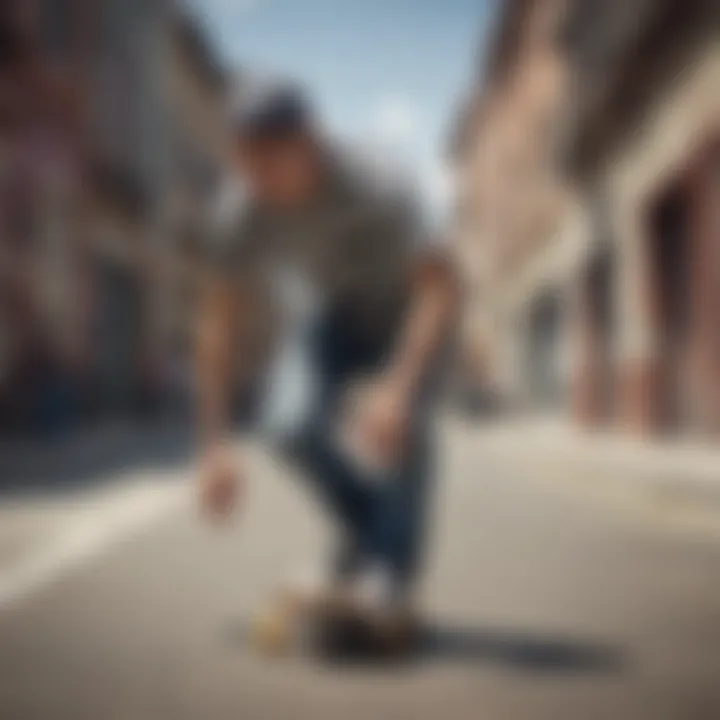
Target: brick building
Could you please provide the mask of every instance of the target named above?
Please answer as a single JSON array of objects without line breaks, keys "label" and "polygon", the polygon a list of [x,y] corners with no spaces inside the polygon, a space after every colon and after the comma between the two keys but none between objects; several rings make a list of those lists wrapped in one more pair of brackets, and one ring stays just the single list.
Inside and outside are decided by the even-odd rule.
[{"label": "brick building", "polygon": [[[2,30],[19,49],[0,68],[0,107],[6,110],[0,152],[6,182],[0,190],[2,262],[0,266],[12,281],[0,302],[0,401],[7,424],[32,426],[46,396],[65,399],[66,414],[70,395],[84,413],[131,413],[156,403],[171,388],[178,345],[175,329],[177,315],[189,320],[189,309],[178,310],[200,266],[184,237],[195,219],[178,215],[176,207],[199,209],[222,162],[224,75],[220,62],[196,21],[175,1],[131,2],[124,0],[14,0],[3,5]],[[192,126],[179,129],[192,116]]]},{"label": "brick building", "polygon": [[57,3],[15,0],[3,3],[0,13],[1,54],[0,61],[0,344],[3,357],[0,375],[0,425],[27,426],[42,414],[43,398],[56,392],[58,378],[77,368],[78,315],[73,312],[73,295],[77,288],[72,276],[76,249],[74,226],[78,218],[79,182],[81,162],[81,113],[74,73],[80,61],[81,36],[79,27],[56,21]]},{"label": "brick building", "polygon": [[231,139],[227,97],[232,90],[231,77],[224,69],[206,34],[193,16],[184,10],[173,13],[165,66],[167,98],[169,113],[168,129],[171,135],[170,162],[165,190],[163,215],[167,233],[172,239],[172,250],[165,259],[165,292],[159,305],[157,336],[164,339],[165,365],[171,384],[181,384],[173,390],[185,394],[194,359],[195,311],[206,258],[209,216],[215,203],[217,189],[227,172],[232,159],[230,144]]},{"label": "brick building", "polygon": [[720,182],[720,6],[712,0],[688,0],[682,3],[645,0],[637,4],[576,2],[565,29],[564,42],[574,71],[572,112],[568,114],[561,153],[564,168],[578,185],[584,198],[586,255],[576,286],[577,359],[574,398],[577,417],[590,425],[611,421],[641,433],[672,432],[715,435],[720,431],[720,328],[716,319],[720,304]]},{"label": "brick building", "polygon": [[[666,1],[518,0],[504,4],[484,78],[457,128],[454,151],[462,190],[457,236],[459,249],[471,258],[478,274],[472,280],[477,309],[469,314],[468,328],[486,355],[489,381],[498,384],[509,401],[538,403],[571,411],[586,426],[609,424],[642,433],[717,433],[720,416],[720,368],[717,314],[719,301],[718,144],[720,137],[720,6],[711,0]],[[525,89],[517,79],[531,73],[523,67],[532,51],[544,54],[552,81],[532,80]],[[544,203],[545,213],[529,208],[540,184],[555,200]],[[537,129],[525,147],[512,133],[513,125]],[[547,100],[545,120],[529,109],[538,96]],[[533,155],[544,158],[541,178],[526,159]],[[507,98],[504,117],[496,99]]]},{"label": "brick building", "polygon": [[470,292],[464,327],[464,345],[475,367],[481,367],[482,381],[512,404],[559,403],[563,389],[558,348],[562,306],[546,278],[560,228],[569,206],[568,191],[557,172],[552,143],[567,94],[567,68],[558,40],[558,28],[564,17],[565,0],[515,0],[503,4],[485,64],[486,68],[462,114],[453,139],[453,156],[458,179],[458,211],[455,237]]}]

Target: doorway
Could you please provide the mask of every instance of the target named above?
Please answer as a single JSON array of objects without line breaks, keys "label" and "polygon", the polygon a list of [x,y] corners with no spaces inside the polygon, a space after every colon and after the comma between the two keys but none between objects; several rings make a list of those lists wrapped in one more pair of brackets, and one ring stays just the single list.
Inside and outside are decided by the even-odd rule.
[{"label": "doorway", "polygon": [[690,205],[684,186],[674,188],[661,198],[651,215],[651,225],[649,234],[651,291],[658,351],[658,375],[655,419],[660,430],[667,433],[677,432],[686,427],[689,421],[687,404],[688,392],[686,372],[691,326]]},{"label": "doorway", "polygon": [[616,403],[616,376],[613,358],[613,340],[615,332],[614,313],[614,287],[615,265],[612,250],[608,249],[596,255],[588,264],[585,275],[585,292],[587,307],[587,320],[591,337],[591,354],[593,394],[593,419],[601,424],[609,422],[614,418]]},{"label": "doorway", "polygon": [[562,406],[564,398],[562,323],[563,316],[560,295],[558,291],[547,291],[536,299],[530,309],[528,321],[527,370],[529,398],[532,406],[540,410],[553,410]]},{"label": "doorway", "polygon": [[145,326],[144,295],[141,282],[136,271],[111,261],[98,262],[96,270],[97,290],[97,310],[95,330],[95,362],[98,385],[96,403],[104,414],[123,417],[133,414],[137,409],[141,401],[143,385],[143,362]]}]

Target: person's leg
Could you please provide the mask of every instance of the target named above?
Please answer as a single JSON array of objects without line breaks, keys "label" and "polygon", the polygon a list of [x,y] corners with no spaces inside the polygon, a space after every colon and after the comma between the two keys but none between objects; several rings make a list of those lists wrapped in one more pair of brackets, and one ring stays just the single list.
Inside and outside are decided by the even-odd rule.
[{"label": "person's leg", "polygon": [[318,422],[302,430],[286,449],[295,466],[301,470],[305,479],[311,484],[339,526],[343,539],[343,548],[350,546],[362,547],[367,544],[362,538],[366,535],[373,516],[376,503],[376,491],[338,451],[332,440],[330,423]]},{"label": "person's leg", "polygon": [[428,423],[423,419],[422,423],[413,429],[406,456],[397,469],[382,476],[376,476],[343,454],[332,438],[332,422],[318,426],[304,434],[294,451],[295,464],[303,469],[305,477],[311,482],[340,527],[341,535],[335,569],[342,575],[351,573],[365,565],[380,565],[387,569],[393,580],[402,585],[411,583],[417,569],[424,538],[424,525],[430,483],[433,471]]},{"label": "person's leg", "polygon": [[380,565],[388,574],[392,592],[404,597],[410,591],[420,567],[426,531],[426,515],[433,471],[430,445],[427,431],[422,431],[413,437],[405,460],[397,471],[378,481],[378,492],[367,528],[367,546],[366,553],[372,563]]},{"label": "person's leg", "polygon": [[313,379],[317,389],[316,406],[305,424],[284,443],[285,454],[295,466],[303,471],[303,476],[312,486],[339,527],[340,538],[335,566],[340,575],[352,572],[359,558],[368,548],[369,544],[366,539],[376,503],[377,490],[342,452],[338,446],[337,428],[343,394],[358,372],[377,364],[381,349],[359,341],[344,313],[336,310],[327,313],[320,319],[310,336],[310,356],[315,375]]},{"label": "person's leg", "polygon": [[431,475],[427,402],[419,402],[411,435],[407,456],[396,471],[385,477],[372,477],[342,453],[337,443],[338,401],[348,384],[360,371],[365,373],[381,365],[382,347],[369,347],[356,340],[342,316],[330,315],[320,325],[315,340],[316,361],[323,395],[313,421],[296,437],[292,447],[292,454],[318,492],[340,527],[336,570],[342,574],[351,573],[366,565],[379,564],[387,568],[394,584],[409,585],[417,570],[423,538],[429,480]]},{"label": "person's leg", "polygon": [[351,578],[364,570],[383,570],[388,592],[403,599],[410,592],[420,566],[425,536],[426,513],[432,473],[431,456],[427,433],[423,432],[413,437],[407,457],[398,470],[380,478],[372,477],[343,457],[327,440],[327,435],[319,434],[305,440],[301,456],[296,453],[296,463],[300,464],[339,526],[340,535],[333,564],[333,575],[338,578]]}]

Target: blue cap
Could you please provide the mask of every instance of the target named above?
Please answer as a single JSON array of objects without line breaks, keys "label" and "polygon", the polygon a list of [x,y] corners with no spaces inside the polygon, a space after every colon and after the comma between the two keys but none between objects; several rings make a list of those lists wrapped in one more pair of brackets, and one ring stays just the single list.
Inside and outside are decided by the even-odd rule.
[{"label": "blue cap", "polygon": [[235,114],[234,121],[235,130],[241,137],[263,139],[270,139],[289,135],[307,130],[312,125],[312,114],[305,94],[298,87],[288,84],[266,87],[250,92],[242,98],[240,107]]}]

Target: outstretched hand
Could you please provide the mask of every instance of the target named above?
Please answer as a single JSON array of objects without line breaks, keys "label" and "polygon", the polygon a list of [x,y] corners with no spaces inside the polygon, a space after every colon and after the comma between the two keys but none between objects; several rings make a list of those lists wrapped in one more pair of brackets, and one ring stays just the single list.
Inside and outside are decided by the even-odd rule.
[{"label": "outstretched hand", "polygon": [[207,450],[202,460],[200,494],[200,503],[202,511],[211,519],[217,521],[223,521],[228,519],[239,504],[244,483],[242,471],[238,459],[230,448],[225,446],[216,446]]},{"label": "outstretched hand", "polygon": [[364,389],[356,398],[356,406],[353,410],[353,433],[357,434],[359,444],[371,456],[373,461],[386,467],[391,466],[400,462],[406,450],[409,439],[411,419],[411,404],[410,399],[402,386],[387,378],[381,378]]}]

